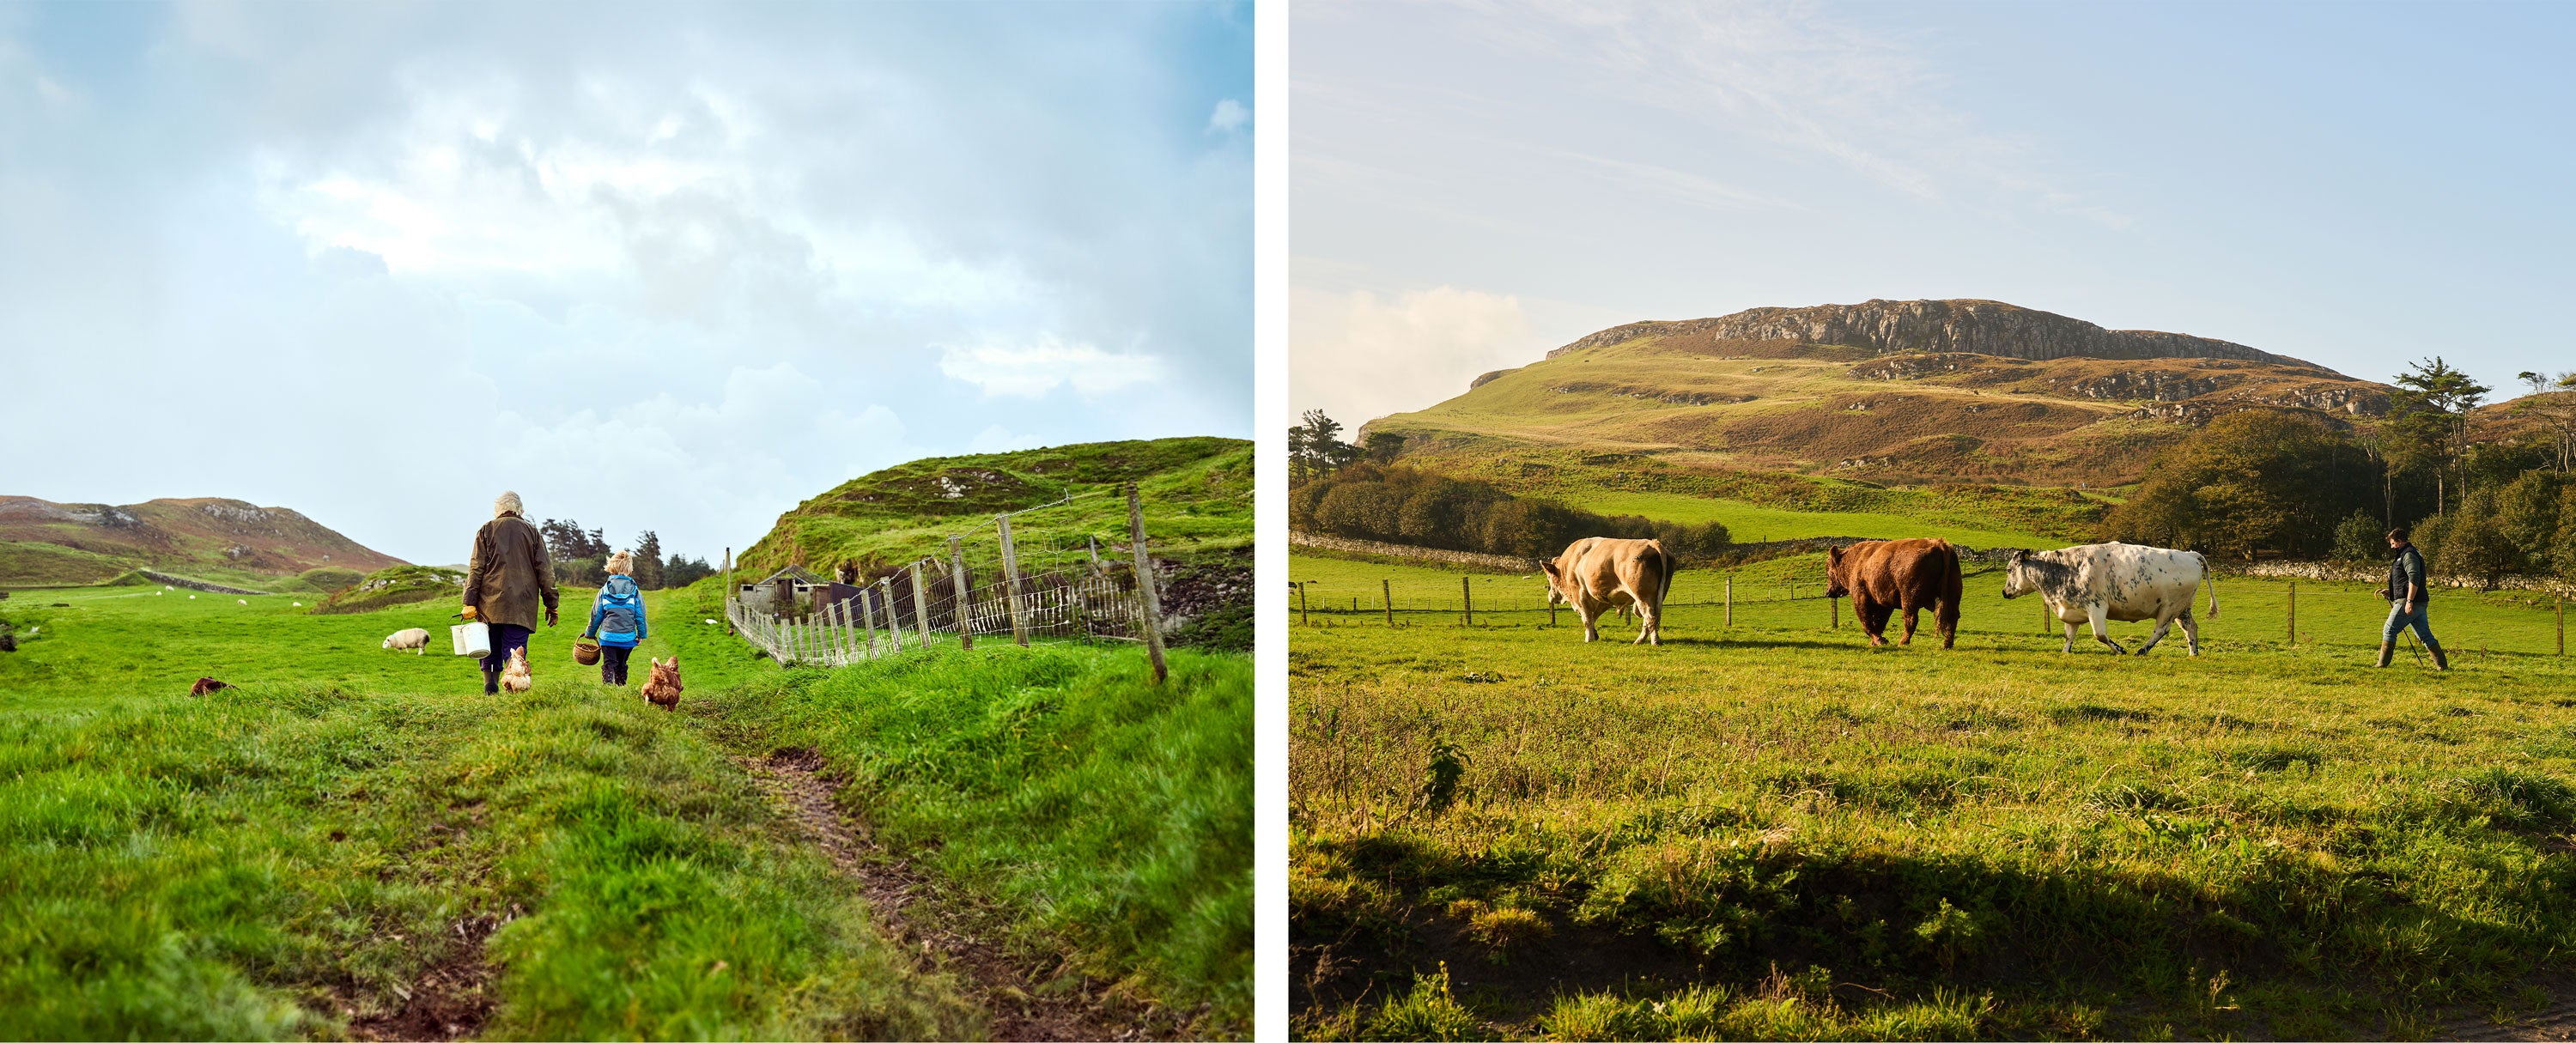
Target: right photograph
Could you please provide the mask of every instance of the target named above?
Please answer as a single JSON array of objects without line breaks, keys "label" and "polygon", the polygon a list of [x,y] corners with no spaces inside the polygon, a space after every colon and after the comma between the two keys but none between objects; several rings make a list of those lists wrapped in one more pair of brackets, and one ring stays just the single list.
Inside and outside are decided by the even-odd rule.
[{"label": "right photograph", "polygon": [[2576,662],[2566,655],[2567,600],[2576,595],[2576,348],[2559,313],[2576,283],[2576,148],[2564,134],[2576,9],[2536,6],[1298,4],[1292,20],[1289,574],[1289,695],[1289,1026],[1295,1039],[2568,1038],[2576,1033]]}]

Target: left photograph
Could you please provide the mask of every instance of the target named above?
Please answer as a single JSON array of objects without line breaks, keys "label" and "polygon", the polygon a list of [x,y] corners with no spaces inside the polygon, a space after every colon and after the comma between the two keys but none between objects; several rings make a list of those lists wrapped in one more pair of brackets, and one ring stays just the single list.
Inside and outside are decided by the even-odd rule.
[{"label": "left photograph", "polygon": [[0,467],[0,1038],[864,1038],[999,1039],[1247,1038],[1253,1034],[1253,26],[1250,4],[379,5],[0,4],[0,412],[13,447]]}]

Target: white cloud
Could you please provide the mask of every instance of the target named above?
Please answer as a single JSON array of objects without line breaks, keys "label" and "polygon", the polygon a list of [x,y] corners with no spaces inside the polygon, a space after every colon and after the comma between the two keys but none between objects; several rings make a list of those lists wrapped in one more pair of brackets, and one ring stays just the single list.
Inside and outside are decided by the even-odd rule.
[{"label": "white cloud", "polygon": [[1418,410],[1466,392],[1468,382],[1483,372],[1527,363],[1537,351],[1519,298],[1445,286],[1384,299],[1371,292],[1332,293],[1299,288],[1291,291],[1292,409],[1320,408],[1353,429],[1369,420],[1396,412]]},{"label": "white cloud", "polygon": [[1222,134],[1230,134],[1244,127],[1250,121],[1250,113],[1247,107],[1235,99],[1221,99],[1214,108],[1208,122],[1209,131]]},{"label": "white cloud", "polygon": [[1050,333],[1025,344],[996,344],[943,348],[939,369],[944,375],[976,385],[988,396],[1039,398],[1059,386],[1069,385],[1082,395],[1094,395],[1163,378],[1163,362],[1155,356],[1128,352],[1108,352],[1088,343],[1066,343]]}]

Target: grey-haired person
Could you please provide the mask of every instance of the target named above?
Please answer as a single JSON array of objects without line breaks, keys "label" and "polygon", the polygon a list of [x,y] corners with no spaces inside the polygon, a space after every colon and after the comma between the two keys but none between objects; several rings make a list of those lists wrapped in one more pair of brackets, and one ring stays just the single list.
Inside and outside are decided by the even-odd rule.
[{"label": "grey-haired person", "polygon": [[524,649],[538,622],[540,607],[546,626],[556,625],[559,596],[542,532],[524,518],[521,497],[515,492],[504,492],[494,500],[493,517],[476,532],[463,595],[464,618],[482,620],[490,629],[490,654],[482,660],[485,694],[498,694],[500,675],[514,649]]},{"label": "grey-haired person", "polygon": [[2399,633],[2410,627],[2414,629],[2438,669],[2448,671],[2447,657],[2429,627],[2427,573],[2424,557],[2411,543],[2409,529],[2401,526],[2386,532],[2387,545],[2394,552],[2387,587],[2380,593],[2393,606],[2384,627],[2377,665],[2383,668],[2390,664]]}]

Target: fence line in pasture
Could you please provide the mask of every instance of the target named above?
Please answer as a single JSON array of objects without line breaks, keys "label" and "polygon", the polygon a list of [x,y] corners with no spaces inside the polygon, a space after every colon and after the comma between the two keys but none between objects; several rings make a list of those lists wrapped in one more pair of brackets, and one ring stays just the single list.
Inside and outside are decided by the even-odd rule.
[{"label": "fence line in pasture", "polygon": [[[1535,577],[1483,576],[1488,590],[1477,592],[1470,577],[1461,576],[1457,591],[1445,591],[1447,579],[1409,578],[1404,583],[1380,575],[1374,584],[1329,588],[1321,582],[1290,580],[1299,624],[1418,626],[1444,616],[1451,625],[1556,625],[1573,623],[1571,608],[1548,603],[1546,583]],[[2376,644],[2388,607],[2376,590],[2326,587],[2222,573],[2215,581],[2222,611],[2215,621],[2206,614],[2207,586],[2198,594],[2200,627],[2238,637],[2275,640],[2293,645],[2317,643]],[[2551,593],[2479,592],[2443,587],[2430,593],[2431,620],[2446,648],[2566,655],[2567,598]],[[1723,628],[1738,627],[1738,612],[1748,614],[1743,625],[1771,628],[1857,629],[1836,598],[1826,598],[1823,575],[1739,584],[1737,577],[1705,573],[1664,602],[1666,610],[1717,609]],[[2031,596],[2032,608],[2002,609],[2025,620],[1999,626],[1993,586],[1973,583],[1967,599],[1977,607],[1962,629],[2059,637],[2063,626],[2042,600]],[[1493,588],[1526,589],[1527,601]],[[1983,568],[1966,574],[1972,580],[2001,571]]]},{"label": "fence line in pasture", "polygon": [[731,631],[784,665],[842,666],[947,644],[971,649],[978,638],[1004,638],[1025,646],[1034,638],[1092,637],[1142,641],[1147,647],[1158,684],[1167,676],[1160,622],[1162,614],[1136,485],[1126,485],[1132,563],[1105,559],[1096,534],[1075,545],[1053,536],[1045,546],[1029,547],[1012,529],[1011,518],[1065,506],[1096,493],[1000,515],[946,537],[946,555],[927,556],[886,569],[868,583],[808,581],[783,572],[758,583],[758,595],[736,582],[729,547],[724,562],[725,615]]}]

